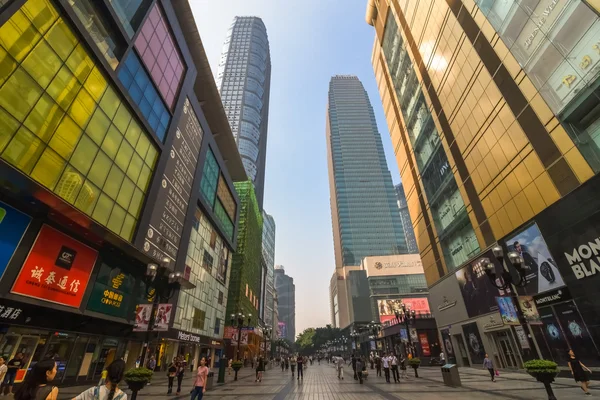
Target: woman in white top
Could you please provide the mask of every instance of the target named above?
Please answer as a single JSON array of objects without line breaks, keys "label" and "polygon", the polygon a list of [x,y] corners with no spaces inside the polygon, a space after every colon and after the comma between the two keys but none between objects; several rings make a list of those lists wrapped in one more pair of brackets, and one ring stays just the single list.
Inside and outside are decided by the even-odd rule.
[{"label": "woman in white top", "polygon": [[73,400],[127,400],[127,395],[117,387],[123,378],[125,370],[125,362],[122,360],[115,360],[108,366],[106,382],[104,385],[92,387],[74,398]]},{"label": "woman in white top", "polygon": [[6,360],[2,357],[0,357],[0,384],[5,381],[4,380],[5,376],[7,372],[7,367],[5,361]]}]

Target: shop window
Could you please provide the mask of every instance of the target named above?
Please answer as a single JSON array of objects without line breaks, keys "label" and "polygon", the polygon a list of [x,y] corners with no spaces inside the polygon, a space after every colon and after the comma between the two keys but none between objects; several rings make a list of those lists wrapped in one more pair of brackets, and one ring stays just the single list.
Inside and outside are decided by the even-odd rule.
[{"label": "shop window", "polygon": [[212,271],[214,259],[213,256],[208,253],[209,252],[205,250],[203,255],[202,266],[205,269],[210,273]]},{"label": "shop window", "polygon": [[114,10],[114,11],[130,38],[134,36],[135,32],[138,30],[149,7],[153,0],[109,0],[110,3]]},{"label": "shop window", "polygon": [[206,157],[202,174],[201,189],[201,194],[211,207],[214,207],[216,193],[217,189],[219,174],[219,167],[215,157],[213,153],[209,147]]},{"label": "shop window", "polygon": [[206,312],[197,308],[194,308],[194,311],[192,319],[192,328],[200,330],[204,330]]},{"label": "shop window", "polygon": [[77,208],[125,239],[131,240],[158,153],[130,110],[123,102],[66,23],[48,0],[28,0],[0,29],[0,57],[3,61],[0,83],[0,157]]}]

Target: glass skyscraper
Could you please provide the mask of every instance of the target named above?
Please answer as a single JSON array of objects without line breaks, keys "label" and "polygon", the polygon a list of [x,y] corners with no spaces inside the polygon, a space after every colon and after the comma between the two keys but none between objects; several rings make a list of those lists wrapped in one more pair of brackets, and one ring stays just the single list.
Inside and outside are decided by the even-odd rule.
[{"label": "glass skyscraper", "polygon": [[263,210],[263,222],[262,245],[262,267],[265,280],[264,289],[261,294],[261,300],[264,304],[261,316],[266,326],[273,328],[274,299],[275,297],[274,274],[275,260],[275,237],[276,227],[274,218]]},{"label": "glass skyscraper", "polygon": [[403,187],[403,183],[401,183],[397,185],[396,184],[395,188],[402,226],[406,240],[407,246],[407,251],[411,254],[415,254],[419,252],[413,227],[411,220],[406,197]]},{"label": "glass skyscraper", "polygon": [[248,176],[254,182],[258,203],[262,210],[263,200],[268,118],[271,66],[269,43],[265,25],[259,17],[235,17],[225,41],[218,69],[217,83],[226,113]]}]

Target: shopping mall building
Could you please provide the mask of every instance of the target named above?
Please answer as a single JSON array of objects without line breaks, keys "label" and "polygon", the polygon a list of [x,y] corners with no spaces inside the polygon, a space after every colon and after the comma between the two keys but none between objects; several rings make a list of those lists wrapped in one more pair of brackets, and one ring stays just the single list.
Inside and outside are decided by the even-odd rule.
[{"label": "shopping mall building", "polygon": [[[247,179],[187,0],[74,0],[0,0],[0,353],[5,359],[24,352],[26,366],[16,375],[19,382],[34,363],[49,355],[57,360],[59,384],[96,380],[107,362],[122,356],[131,367],[142,353],[145,341],[150,340],[148,355],[157,355],[161,366],[178,354],[197,363],[201,355],[216,359],[222,348],[229,270],[237,236],[238,199],[232,182]],[[137,304],[149,304],[155,297],[159,303],[161,332],[133,332]],[[158,266],[158,275],[152,282],[147,275],[151,264]],[[138,313],[138,329],[150,313]]]},{"label": "shopping mall building", "polygon": [[[534,358],[552,359],[565,366],[567,350],[571,347],[586,365],[600,366],[600,302],[596,293],[600,283],[600,176],[600,55],[598,2],[574,0],[368,0],[366,22],[374,27],[375,37],[372,61],[429,288],[430,302],[447,356],[461,365],[479,366],[488,352],[498,367],[521,368],[524,361]],[[523,280],[506,255],[515,251],[523,258]],[[518,287],[510,287],[500,276],[504,267],[510,270]],[[491,250],[500,245],[504,256],[497,259]]]}]

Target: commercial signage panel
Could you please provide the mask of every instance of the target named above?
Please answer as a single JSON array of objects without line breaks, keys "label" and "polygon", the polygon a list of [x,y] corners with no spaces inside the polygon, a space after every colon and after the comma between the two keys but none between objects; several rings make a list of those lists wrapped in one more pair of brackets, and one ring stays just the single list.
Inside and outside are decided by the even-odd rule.
[{"label": "commercial signage panel", "polygon": [[414,310],[417,315],[422,314],[430,314],[431,312],[427,298],[423,297],[424,298],[411,298],[391,299],[377,300],[377,304],[380,318],[380,322],[383,322],[391,320],[395,318],[395,312],[401,312],[403,303],[406,307],[406,309]]},{"label": "commercial signage panel", "polygon": [[485,357],[485,351],[476,321],[462,326],[464,337],[467,343],[468,351],[471,358],[471,363],[477,365],[482,364]]},{"label": "commercial signage panel", "polygon": [[19,244],[32,218],[1,202],[0,203],[0,278],[5,270]]},{"label": "commercial signage panel", "polygon": [[135,278],[130,274],[123,271],[119,268],[112,268],[106,264],[102,264],[99,272],[93,287],[92,292],[87,304],[87,309],[93,311],[121,318],[130,319],[134,313],[133,291],[135,286]]},{"label": "commercial signage panel", "polygon": [[98,254],[95,250],[44,224],[41,229],[37,238],[11,290],[12,293],[73,307],[80,307],[88,282]]},{"label": "commercial signage panel", "polygon": [[136,308],[136,313],[135,322],[134,326],[133,331],[139,332],[143,332],[148,331],[150,322],[152,308],[152,304],[139,304]]},{"label": "commercial signage panel", "polygon": [[512,297],[495,297],[498,304],[501,317],[504,324],[511,325],[520,325],[517,309]]},{"label": "commercial signage panel", "polygon": [[363,263],[363,267],[366,271],[368,277],[381,276],[388,276],[414,274],[424,274],[424,272],[421,259],[419,254],[406,254],[404,255],[400,255],[376,257],[366,257]]},{"label": "commercial signage panel", "polygon": [[534,325],[538,325],[542,323],[537,308],[535,300],[532,296],[519,296],[518,298],[519,306],[523,314],[525,319],[529,324]]}]

